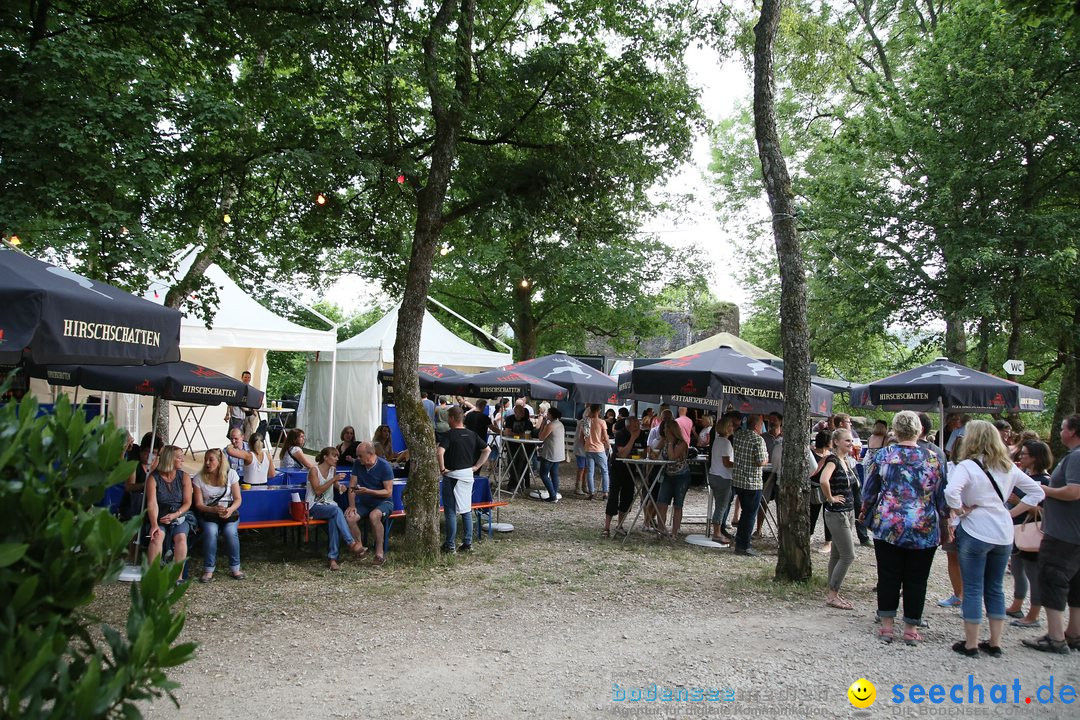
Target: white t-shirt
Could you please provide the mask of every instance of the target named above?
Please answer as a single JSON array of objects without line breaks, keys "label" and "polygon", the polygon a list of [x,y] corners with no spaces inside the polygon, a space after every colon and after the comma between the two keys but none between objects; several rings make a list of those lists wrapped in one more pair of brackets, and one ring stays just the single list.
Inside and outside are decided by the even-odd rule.
[{"label": "white t-shirt", "polygon": [[237,473],[230,468],[227,475],[226,487],[224,488],[207,484],[202,478],[200,473],[196,474],[192,481],[193,485],[199,488],[202,494],[203,504],[209,506],[217,505],[228,506],[233,501],[232,492],[232,488],[235,483],[239,483],[239,477]]},{"label": "white t-shirt", "polygon": [[717,433],[711,447],[709,473],[726,479],[731,481],[733,468],[724,466],[722,459],[726,458],[733,463],[734,459],[733,454],[733,447],[729,439]]},{"label": "white t-shirt", "polygon": [[282,458],[281,463],[281,467],[284,469],[295,469],[303,467],[296,458],[298,454],[303,454],[303,450],[298,446],[293,446],[285,457]]},{"label": "white t-shirt", "polygon": [[[306,503],[310,507],[315,504],[334,504],[334,484],[332,483],[328,486],[320,496],[316,496],[315,488],[311,485],[311,480],[309,475],[306,494]],[[319,478],[319,484],[326,483],[329,478],[323,476],[317,464],[315,470]],[[330,470],[331,478],[334,474],[334,470]]]},{"label": "white t-shirt", "polygon": [[957,464],[950,472],[944,495],[949,507],[956,509],[966,506],[972,508],[968,515],[960,519],[959,524],[968,535],[987,543],[998,545],[1012,545],[1014,537],[1013,522],[1002,498],[1007,499],[1017,486],[1025,492],[1024,502],[1033,506],[1046,498],[1042,486],[1013,465],[1007,472],[994,467],[989,470],[1001,493],[1000,498],[983,470],[972,460],[968,459]]}]

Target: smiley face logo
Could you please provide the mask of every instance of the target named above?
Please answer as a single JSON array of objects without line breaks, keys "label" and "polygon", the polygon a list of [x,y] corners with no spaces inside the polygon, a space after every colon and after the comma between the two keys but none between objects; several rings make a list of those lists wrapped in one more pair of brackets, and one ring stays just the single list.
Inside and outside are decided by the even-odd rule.
[{"label": "smiley face logo", "polygon": [[848,690],[848,696],[849,700],[854,707],[862,709],[870,707],[874,702],[876,698],[876,690],[875,686],[864,678],[860,678],[851,685]]}]

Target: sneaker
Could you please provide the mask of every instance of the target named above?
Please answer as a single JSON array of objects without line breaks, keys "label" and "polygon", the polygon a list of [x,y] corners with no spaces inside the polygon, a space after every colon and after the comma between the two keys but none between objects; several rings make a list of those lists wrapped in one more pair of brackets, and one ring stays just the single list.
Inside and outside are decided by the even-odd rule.
[{"label": "sneaker", "polygon": [[1019,619],[1025,617],[1025,613],[1021,610],[1014,611],[1006,611],[1006,616]]},{"label": "sneaker", "polygon": [[737,555],[754,557],[761,556],[759,552],[752,548],[740,549],[736,548],[733,552]]},{"label": "sneaker", "polygon": [[440,552],[447,554],[455,554],[456,552],[455,548],[451,546],[444,546],[446,545],[440,547]]},{"label": "sneaker", "polygon": [[1065,640],[1059,641],[1052,640],[1047,634],[1033,640],[1023,639],[1022,644],[1029,648],[1044,652],[1067,655],[1070,651],[1070,646]]},{"label": "sneaker", "polygon": [[999,658],[1003,656],[1003,649],[999,646],[993,646],[987,641],[978,642],[978,649],[994,658]]},{"label": "sneaker", "polygon": [[472,544],[463,544],[457,547],[457,552],[461,553],[472,552]]},{"label": "sneaker", "polygon": [[959,607],[962,603],[962,599],[952,594],[949,598],[940,601],[936,604],[940,607],[951,608]]},{"label": "sneaker", "polygon": [[1009,625],[1022,628],[1037,628],[1041,627],[1041,621],[1037,619],[1029,622],[1021,618],[1012,620]]},{"label": "sneaker", "polygon": [[873,547],[873,543],[869,538],[865,538],[860,540],[860,544],[865,547]]}]

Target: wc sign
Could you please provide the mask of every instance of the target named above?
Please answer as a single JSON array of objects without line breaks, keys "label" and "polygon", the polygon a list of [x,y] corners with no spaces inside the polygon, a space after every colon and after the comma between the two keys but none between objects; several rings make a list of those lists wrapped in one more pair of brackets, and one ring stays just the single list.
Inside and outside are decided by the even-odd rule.
[{"label": "wc sign", "polygon": [[1023,375],[1025,371],[1025,362],[1021,360],[1007,360],[1003,366],[1004,371],[1009,375],[1018,376]]}]

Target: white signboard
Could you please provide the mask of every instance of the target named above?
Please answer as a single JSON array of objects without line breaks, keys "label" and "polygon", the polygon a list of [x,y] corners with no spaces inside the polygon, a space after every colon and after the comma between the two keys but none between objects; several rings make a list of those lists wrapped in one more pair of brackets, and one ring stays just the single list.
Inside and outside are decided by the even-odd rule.
[{"label": "white signboard", "polygon": [[1003,368],[1007,374],[1018,376],[1023,375],[1025,371],[1025,362],[1021,360],[1007,360],[1004,365]]}]

